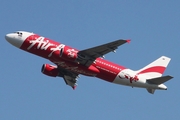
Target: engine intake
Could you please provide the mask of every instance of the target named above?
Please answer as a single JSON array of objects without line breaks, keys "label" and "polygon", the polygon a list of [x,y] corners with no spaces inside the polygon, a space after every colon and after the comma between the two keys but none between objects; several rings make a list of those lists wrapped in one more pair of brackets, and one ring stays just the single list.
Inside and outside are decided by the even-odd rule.
[{"label": "engine intake", "polygon": [[58,67],[53,65],[47,64],[43,64],[42,69],[41,67],[41,72],[46,75],[49,76],[53,77],[57,77],[59,72],[58,68],[56,68]]}]

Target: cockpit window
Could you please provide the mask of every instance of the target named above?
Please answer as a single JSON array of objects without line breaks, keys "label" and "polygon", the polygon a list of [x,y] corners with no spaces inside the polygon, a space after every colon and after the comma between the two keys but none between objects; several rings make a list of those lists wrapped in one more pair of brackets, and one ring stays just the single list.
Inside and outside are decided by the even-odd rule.
[{"label": "cockpit window", "polygon": [[18,34],[18,36],[22,36],[22,32],[13,32],[16,33]]}]

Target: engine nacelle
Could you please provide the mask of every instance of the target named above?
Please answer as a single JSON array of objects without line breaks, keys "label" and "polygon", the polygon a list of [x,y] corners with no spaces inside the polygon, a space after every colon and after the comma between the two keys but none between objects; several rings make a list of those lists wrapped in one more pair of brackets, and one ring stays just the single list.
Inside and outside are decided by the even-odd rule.
[{"label": "engine nacelle", "polygon": [[77,55],[78,51],[78,50],[75,49],[68,46],[65,46],[63,50],[60,51],[60,57],[62,57],[62,58],[67,60],[70,61],[75,61],[78,57],[78,53]]},{"label": "engine nacelle", "polygon": [[58,68],[56,68],[58,67],[53,65],[47,64],[43,64],[41,71],[42,73],[48,76],[55,77],[57,77],[59,72]]}]

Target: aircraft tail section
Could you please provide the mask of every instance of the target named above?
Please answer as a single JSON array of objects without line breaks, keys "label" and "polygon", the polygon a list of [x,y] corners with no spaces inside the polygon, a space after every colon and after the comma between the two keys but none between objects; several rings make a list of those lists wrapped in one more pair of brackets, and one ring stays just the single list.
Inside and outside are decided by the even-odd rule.
[{"label": "aircraft tail section", "polygon": [[[168,75],[166,76],[156,78],[148,79],[147,78],[147,82],[151,84],[155,84],[159,86],[157,87],[162,90],[167,90],[167,88],[163,83],[173,78],[173,77]],[[151,88],[147,88],[147,90],[149,93],[154,94],[154,93],[156,89]]]},{"label": "aircraft tail section", "polygon": [[143,68],[137,71],[136,71],[138,75],[144,75],[148,76],[148,79],[154,78],[161,77],[165,70],[171,59],[171,58],[165,56],[161,56],[161,57],[151,63]]}]

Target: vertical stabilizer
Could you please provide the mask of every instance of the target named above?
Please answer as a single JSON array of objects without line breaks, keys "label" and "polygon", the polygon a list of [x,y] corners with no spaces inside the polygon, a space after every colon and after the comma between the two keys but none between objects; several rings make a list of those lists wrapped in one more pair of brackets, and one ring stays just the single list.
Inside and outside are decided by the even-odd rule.
[{"label": "vertical stabilizer", "polygon": [[138,75],[144,75],[148,76],[148,79],[159,77],[161,77],[165,70],[171,59],[171,58],[164,56],[163,56],[159,58],[153,62],[141,69],[137,71],[136,71]]}]

